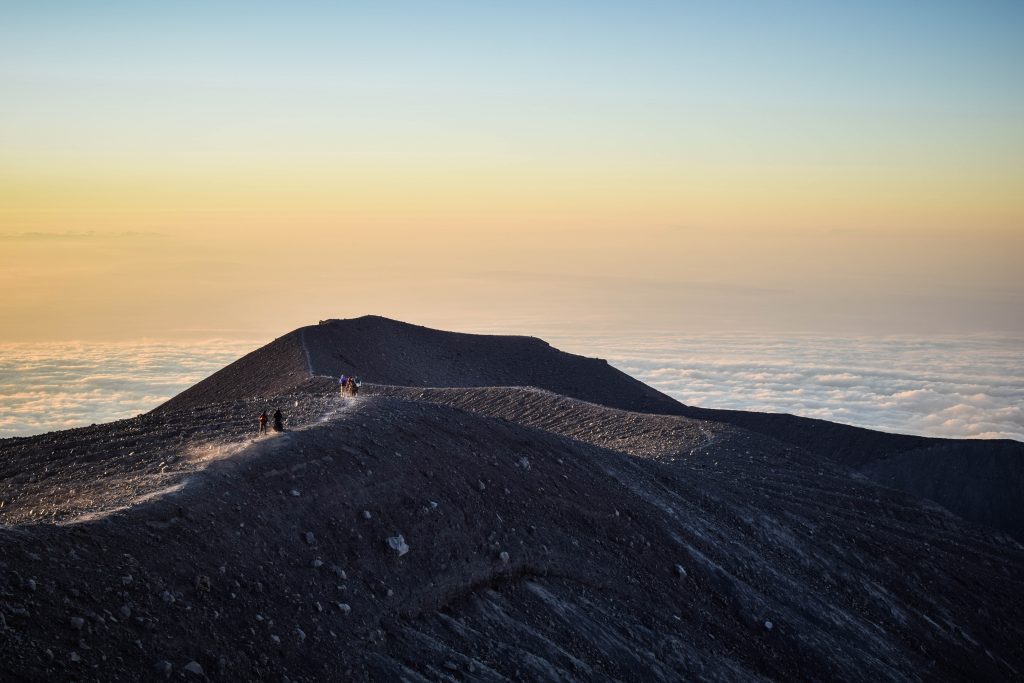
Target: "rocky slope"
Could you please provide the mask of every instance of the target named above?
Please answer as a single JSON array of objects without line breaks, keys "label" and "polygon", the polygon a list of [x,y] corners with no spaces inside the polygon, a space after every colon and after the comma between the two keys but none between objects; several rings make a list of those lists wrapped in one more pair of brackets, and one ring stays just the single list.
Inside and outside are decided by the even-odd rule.
[{"label": "rocky slope", "polygon": [[160,410],[175,410],[227,400],[250,400],[299,390],[311,376],[336,377],[343,373],[356,374],[379,384],[419,387],[468,387],[513,386],[541,388],[569,397],[627,410],[684,416],[742,427],[853,468],[883,484],[929,498],[970,521],[990,525],[1024,540],[1024,507],[1018,504],[1024,489],[1024,444],[1018,442],[937,439],[887,433],[791,415],[708,409],[684,405],[630,377],[601,360],[564,353],[533,337],[478,335],[439,331],[373,315],[347,320],[329,320],[294,331],[237,361],[168,402]]},{"label": "rocky slope", "polygon": [[[441,382],[435,364],[418,376],[444,387],[367,384],[356,400],[338,397],[332,378],[299,377],[282,382],[273,364],[257,363],[260,390],[236,397],[216,378],[184,399],[132,420],[0,443],[0,680],[187,680],[607,680],[1015,680],[1023,670],[1024,547],[996,531],[964,521],[939,506],[865,478],[844,463],[731,423],[606,405],[613,402],[655,400],[656,394],[599,397],[585,379],[564,380],[589,399],[517,386],[479,386],[499,371],[479,369],[466,382]],[[288,432],[257,437],[253,417],[266,406],[284,409]],[[407,342],[406,359],[388,367],[411,374],[414,344]],[[309,351],[301,335],[274,350]],[[307,370],[328,362],[310,351]],[[500,371],[523,375],[512,362]]]},{"label": "rocky slope", "polygon": [[878,482],[934,501],[970,521],[993,526],[1024,541],[1024,507],[1019,504],[1024,491],[1024,443],[1008,440],[941,439],[887,433],[820,420],[780,414],[708,409],[686,406],[678,411],[682,415],[725,423],[754,431],[855,469]]}]

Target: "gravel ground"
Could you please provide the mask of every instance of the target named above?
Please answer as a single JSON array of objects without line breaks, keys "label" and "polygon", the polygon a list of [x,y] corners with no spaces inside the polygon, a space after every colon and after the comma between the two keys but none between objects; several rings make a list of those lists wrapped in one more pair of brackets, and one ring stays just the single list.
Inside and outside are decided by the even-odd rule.
[{"label": "gravel ground", "polygon": [[[197,394],[135,419],[0,443],[0,680],[45,681],[254,680],[510,681],[529,680],[1015,680],[1024,672],[1024,547],[997,530],[970,524],[934,504],[877,484],[839,462],[729,423],[606,407],[586,386],[587,400],[518,386],[428,388],[366,384],[359,398],[341,399],[330,378],[308,378],[278,395],[195,402],[230,392],[213,381]],[[257,436],[255,415],[277,405],[286,413],[286,432]]]}]

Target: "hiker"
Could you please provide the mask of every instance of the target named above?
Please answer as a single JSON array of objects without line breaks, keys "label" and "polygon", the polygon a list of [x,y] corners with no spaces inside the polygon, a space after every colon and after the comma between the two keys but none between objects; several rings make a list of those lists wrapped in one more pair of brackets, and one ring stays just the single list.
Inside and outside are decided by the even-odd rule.
[{"label": "hiker", "polygon": [[275,410],[273,417],[273,428],[275,432],[279,432],[283,431],[283,416],[279,408]]},{"label": "hiker", "polygon": [[346,386],[348,378],[346,374],[342,373],[339,379],[340,392],[343,396],[346,392]]},{"label": "hiker", "polygon": [[258,419],[259,421],[259,434],[265,434],[267,430],[267,426],[268,416],[266,410],[264,410]]},{"label": "hiker", "polygon": [[346,386],[346,393],[351,396],[355,396],[358,392],[358,388],[354,377],[349,377]]}]

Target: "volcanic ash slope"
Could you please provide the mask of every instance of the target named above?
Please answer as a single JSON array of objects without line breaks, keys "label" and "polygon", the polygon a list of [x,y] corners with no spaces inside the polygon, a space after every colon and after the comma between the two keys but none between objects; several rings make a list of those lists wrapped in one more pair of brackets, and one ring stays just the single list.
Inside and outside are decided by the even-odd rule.
[{"label": "volcanic ash slope", "polygon": [[[561,380],[575,398],[551,390],[454,382],[443,388],[367,385],[355,400],[336,396],[332,379],[317,379],[317,355],[353,353],[340,342],[334,351],[321,347],[299,363],[246,397],[215,381],[147,416],[97,427],[0,442],[0,679],[7,680],[338,680],[912,680],[1014,680],[1023,672],[1024,549],[1000,532],[968,523],[931,503],[881,486],[835,461],[731,424],[606,405],[661,400],[620,377],[620,395],[606,402],[572,367]],[[253,439],[253,415],[273,404],[284,407],[290,431]],[[495,379],[479,368],[474,383]]]}]

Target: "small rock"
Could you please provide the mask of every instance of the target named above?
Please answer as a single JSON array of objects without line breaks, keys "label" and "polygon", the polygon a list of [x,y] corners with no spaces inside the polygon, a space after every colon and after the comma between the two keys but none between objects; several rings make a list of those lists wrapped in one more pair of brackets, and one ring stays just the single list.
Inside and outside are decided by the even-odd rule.
[{"label": "small rock", "polygon": [[26,582],[26,587],[29,591],[34,592],[36,591],[36,582],[32,579],[28,579]]},{"label": "small rock", "polygon": [[77,652],[73,651],[69,653],[69,660],[72,662],[76,663],[81,662],[81,657],[79,656]]},{"label": "small rock", "polygon": [[310,566],[315,569],[318,569],[323,566],[324,563],[319,559],[315,559],[311,561]]},{"label": "small rock", "polygon": [[482,480],[478,480],[478,490],[482,492],[486,490],[486,486],[484,482]]},{"label": "small rock", "polygon": [[340,567],[336,565],[332,565],[331,570],[336,575],[338,579],[343,580],[347,580],[347,573]]},{"label": "small rock", "polygon": [[342,613],[346,615],[350,614],[351,608],[349,604],[345,603],[338,603],[337,606]]},{"label": "small rock", "polygon": [[71,628],[75,630],[80,630],[84,627],[85,622],[84,618],[80,617],[71,617],[70,622]]},{"label": "small rock", "polygon": [[682,565],[677,564],[675,567],[675,571],[679,578],[687,578],[687,573],[685,569]]},{"label": "small rock", "polygon": [[165,590],[160,595],[162,601],[167,604],[173,604],[175,600],[174,596],[170,592]]},{"label": "small rock", "polygon": [[212,584],[211,580],[208,576],[204,575],[198,575],[195,579],[195,587],[197,591],[204,592],[209,592],[211,588]]},{"label": "small rock", "polygon": [[300,643],[304,642],[306,635],[302,629],[297,626],[294,631],[295,634]]},{"label": "small rock", "polygon": [[386,542],[389,548],[395,552],[400,557],[407,553],[409,551],[409,547],[406,542],[403,536],[400,534],[395,536],[387,538]]},{"label": "small rock", "polygon": [[133,581],[133,577],[129,574],[130,575],[124,575],[120,577],[121,583],[123,586],[127,586],[131,585]]},{"label": "small rock", "polygon": [[311,531],[307,531],[304,535],[305,542],[309,545],[315,545],[316,541],[314,533]]},{"label": "small rock", "polygon": [[365,509],[362,513],[362,515],[363,519],[368,520],[372,519],[372,515],[370,511],[366,510]]},{"label": "small rock", "polygon": [[531,467],[529,459],[524,456],[518,461],[517,465],[527,471],[530,471]]},{"label": "small rock", "polygon": [[298,497],[301,495],[299,491],[295,489],[290,490],[290,495],[293,497]]},{"label": "small rock", "polygon": [[443,665],[445,669],[453,671],[457,671],[459,668],[458,664],[452,660],[446,660]]},{"label": "small rock", "polygon": [[770,620],[766,620],[765,622],[764,620],[764,626],[766,630],[770,631],[773,629],[774,625]]},{"label": "small rock", "polygon": [[203,670],[200,664],[193,660],[188,663],[182,667],[182,671],[193,674],[199,676],[203,676],[204,674]]},{"label": "small rock", "polygon": [[273,643],[276,644],[280,644],[280,637],[274,634],[271,634],[270,638]]},{"label": "small rock", "polygon": [[126,604],[120,607],[119,612],[122,616],[122,617],[127,619],[131,616],[132,610],[130,605]]},{"label": "small rock", "polygon": [[510,556],[507,551],[503,551],[499,554],[499,558],[503,564],[508,564],[510,561]]}]

